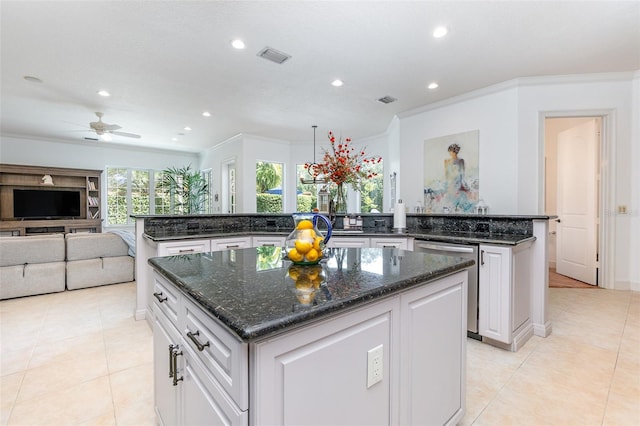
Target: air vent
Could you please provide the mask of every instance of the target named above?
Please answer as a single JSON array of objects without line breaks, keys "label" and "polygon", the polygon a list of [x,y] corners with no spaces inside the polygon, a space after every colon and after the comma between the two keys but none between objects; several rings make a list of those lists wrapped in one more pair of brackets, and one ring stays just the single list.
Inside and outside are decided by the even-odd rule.
[{"label": "air vent", "polygon": [[268,60],[276,63],[281,64],[290,59],[291,56],[270,47],[266,47],[259,52],[258,52],[257,56],[261,57]]},{"label": "air vent", "polygon": [[84,137],[84,140],[93,141],[99,141],[99,139],[98,138]]},{"label": "air vent", "polygon": [[384,96],[384,97],[377,99],[377,101],[382,103],[387,104],[397,101],[397,99],[390,96]]}]

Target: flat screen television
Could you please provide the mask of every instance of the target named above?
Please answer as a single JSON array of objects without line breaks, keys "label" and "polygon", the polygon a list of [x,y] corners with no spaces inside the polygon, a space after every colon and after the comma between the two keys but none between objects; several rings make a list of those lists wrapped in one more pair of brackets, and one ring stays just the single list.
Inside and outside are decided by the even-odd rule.
[{"label": "flat screen television", "polygon": [[80,194],[80,190],[59,190],[45,189],[41,190],[23,189],[14,189],[13,194],[14,218],[33,219],[66,218],[77,218],[81,216]]}]

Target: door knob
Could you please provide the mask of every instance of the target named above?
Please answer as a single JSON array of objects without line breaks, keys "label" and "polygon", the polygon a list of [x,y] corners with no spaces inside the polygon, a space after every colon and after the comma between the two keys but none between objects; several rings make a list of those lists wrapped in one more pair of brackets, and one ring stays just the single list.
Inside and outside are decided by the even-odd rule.
[{"label": "door knob", "polygon": [[557,219],[556,220],[557,223],[561,223],[561,221],[559,218]]}]

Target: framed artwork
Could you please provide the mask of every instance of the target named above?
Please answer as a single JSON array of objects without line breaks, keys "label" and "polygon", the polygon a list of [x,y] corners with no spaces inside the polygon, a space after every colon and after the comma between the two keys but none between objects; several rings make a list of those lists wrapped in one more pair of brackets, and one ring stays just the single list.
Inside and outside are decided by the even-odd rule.
[{"label": "framed artwork", "polygon": [[479,130],[472,131],[425,140],[424,145],[424,204],[426,212],[441,213],[473,213],[475,205],[478,201],[479,189]]}]

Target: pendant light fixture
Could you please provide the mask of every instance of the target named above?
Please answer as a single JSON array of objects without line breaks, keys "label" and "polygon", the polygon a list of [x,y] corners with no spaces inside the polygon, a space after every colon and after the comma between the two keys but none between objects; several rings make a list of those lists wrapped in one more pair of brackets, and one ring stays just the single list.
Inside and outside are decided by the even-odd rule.
[{"label": "pendant light fixture", "polygon": [[316,160],[316,133],[317,125],[313,125],[313,161],[307,169],[307,173],[309,174],[310,178],[306,179],[302,176],[300,178],[300,182],[303,184],[327,184],[327,179],[323,176],[318,177],[314,177],[312,171],[315,167],[317,165]]}]

